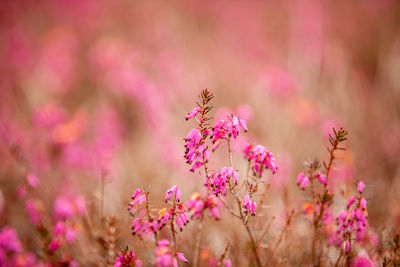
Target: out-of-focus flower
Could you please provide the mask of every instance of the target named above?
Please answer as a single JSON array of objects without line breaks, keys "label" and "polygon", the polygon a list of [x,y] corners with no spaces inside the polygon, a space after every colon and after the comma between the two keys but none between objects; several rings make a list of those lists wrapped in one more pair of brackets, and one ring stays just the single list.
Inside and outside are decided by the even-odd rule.
[{"label": "out-of-focus flower", "polygon": [[359,194],[363,194],[362,193],[365,187],[365,185],[361,180],[358,184],[357,189]]},{"label": "out-of-focus flower", "polygon": [[188,261],[183,254],[184,253],[178,252],[174,254],[171,251],[170,247],[170,243],[167,239],[162,239],[157,242],[157,247],[155,251],[156,259],[156,265],[157,267],[161,267],[178,266],[177,259],[185,263],[188,263]]},{"label": "out-of-focus flower", "polygon": [[29,217],[30,221],[33,225],[37,225],[40,224],[41,220],[41,218],[37,208],[37,204],[33,200],[29,199],[26,202],[25,207]]},{"label": "out-of-focus flower", "polygon": [[29,173],[26,178],[28,183],[32,188],[36,188],[39,184],[39,180],[37,176],[35,174],[31,173]]},{"label": "out-of-focus flower", "polygon": [[22,247],[20,241],[16,232],[14,229],[8,226],[6,226],[1,229],[0,234],[0,248],[7,253],[19,253],[22,251]]},{"label": "out-of-focus flower", "polygon": [[215,197],[211,195],[207,195],[207,196],[204,200],[199,193],[195,192],[196,193],[193,193],[189,201],[185,203],[186,208],[192,213],[191,217],[194,218],[200,218],[203,213],[204,210],[208,209],[210,213],[211,216],[217,220],[219,220],[220,217],[218,209],[218,199]]},{"label": "out-of-focus flower", "polygon": [[114,263],[114,267],[127,267],[125,266],[132,267],[141,267],[142,265],[142,264],[141,260],[137,259],[133,251],[128,252],[126,251],[121,251],[118,255]]}]

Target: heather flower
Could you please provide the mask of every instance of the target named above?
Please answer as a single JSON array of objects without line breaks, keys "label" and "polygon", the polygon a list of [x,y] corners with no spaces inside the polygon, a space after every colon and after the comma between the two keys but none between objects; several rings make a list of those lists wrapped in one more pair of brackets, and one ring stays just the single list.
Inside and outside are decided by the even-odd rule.
[{"label": "heather flower", "polygon": [[142,194],[145,192],[141,189],[137,189],[131,198],[132,200],[130,201],[128,209],[130,213],[132,216],[135,215],[136,212],[140,206],[146,202],[147,198],[146,194]]},{"label": "heather flower", "polygon": [[170,243],[167,239],[162,239],[157,242],[157,247],[155,251],[156,259],[156,265],[157,267],[161,267],[178,266],[178,264],[177,259],[181,261],[181,262],[188,263],[188,260],[185,258],[183,253],[179,252],[173,254],[170,248]]},{"label": "heather flower", "polygon": [[184,118],[187,120],[188,120],[196,116],[200,111],[200,109],[196,107],[191,111],[190,111],[186,117]]},{"label": "heather flower", "polygon": [[232,137],[235,139],[237,138],[240,132],[240,128],[241,128],[246,132],[247,132],[247,128],[246,123],[245,121],[235,116],[231,116],[226,120],[221,120],[215,124],[215,125],[212,129],[212,133],[211,135],[212,141],[214,145],[213,147],[213,151],[215,151],[220,145],[222,140],[227,140]]},{"label": "heather flower", "polygon": [[333,238],[339,241],[335,243],[342,243],[342,247],[346,253],[350,253],[349,252],[351,246],[349,237],[354,233],[356,238],[355,240],[359,242],[363,239],[365,235],[368,228],[367,214],[366,207],[366,199],[359,197],[358,198],[352,197],[349,201],[347,205],[347,209],[340,212],[337,217],[336,222],[337,226],[336,237]]},{"label": "heather flower", "polygon": [[309,183],[309,178],[306,174],[302,172],[303,173],[299,173],[297,180],[297,183],[296,183],[302,190],[306,190],[305,189]]},{"label": "heather flower", "polygon": [[323,174],[319,173],[318,174],[317,172],[316,177],[320,183],[324,185],[325,186],[327,186],[327,182],[326,178]]},{"label": "heather flower", "polygon": [[252,163],[252,169],[255,175],[259,177],[261,177],[265,169],[269,169],[274,173],[277,171],[278,167],[277,167],[275,158],[272,153],[271,153],[264,147],[260,145],[254,145],[250,144],[245,148],[244,153],[244,157],[249,161]]},{"label": "heather flower", "polygon": [[179,190],[177,186],[178,185],[175,185],[173,186],[169,189],[166,191],[166,195],[164,201],[164,202],[168,202],[169,198],[170,199],[174,194],[175,196],[176,201],[180,202],[181,192],[180,188]]},{"label": "heather flower", "polygon": [[358,193],[361,194],[362,194],[363,191],[365,187],[365,185],[361,180],[358,184],[357,189],[358,189]]},{"label": "heather flower", "polygon": [[251,212],[251,215],[254,216],[255,216],[257,205],[255,202],[256,201],[252,201],[250,195],[249,196],[247,193],[243,199],[242,205],[244,209],[245,207],[245,212],[247,213]]},{"label": "heather flower", "polygon": [[186,149],[184,157],[187,161],[185,162],[191,165],[190,171],[194,172],[198,168],[204,165],[205,162],[208,162],[209,158],[209,153],[206,146],[204,145],[202,140],[208,135],[208,131],[206,130],[202,132],[197,129],[192,129],[184,140],[185,140],[185,147]]},{"label": "heather flower", "polygon": [[29,217],[30,221],[33,225],[37,225],[41,222],[41,218],[37,208],[36,205],[36,203],[32,200],[30,199],[26,201],[25,207]]},{"label": "heather flower", "polygon": [[136,257],[134,253],[135,252],[130,251],[130,252],[125,251],[121,251],[118,255],[114,263],[114,267],[140,267],[142,266],[142,262],[138,259]]},{"label": "heather flower", "polygon": [[57,199],[54,204],[54,209],[56,217],[58,217],[61,219],[67,219],[73,216],[75,212],[74,206],[72,202],[67,197],[63,196],[62,196],[58,198]]},{"label": "heather flower", "polygon": [[[220,172],[216,172],[211,175],[211,179],[212,183],[211,185],[213,189],[216,196],[220,195],[218,194],[226,195],[226,185],[231,182],[230,181],[231,177],[236,185],[238,182],[238,176],[239,176],[238,172],[231,167],[223,167]],[[208,179],[206,179],[206,184],[207,186],[209,182]]]},{"label": "heather flower", "polygon": [[8,226],[6,226],[1,229],[0,234],[0,249],[5,252],[8,253],[19,253],[22,251],[22,247],[17,234],[15,230]]},{"label": "heather flower", "polygon": [[208,195],[204,200],[199,193],[195,192],[196,193],[193,193],[189,201],[185,203],[186,208],[192,213],[191,218],[200,218],[205,210],[207,209],[210,211],[210,215],[216,219],[217,220],[219,220],[219,214],[217,202],[219,200],[211,195]]},{"label": "heather flower", "polygon": [[39,184],[39,180],[37,176],[35,174],[31,173],[29,174],[28,174],[26,178],[28,183],[32,188],[36,188]]}]

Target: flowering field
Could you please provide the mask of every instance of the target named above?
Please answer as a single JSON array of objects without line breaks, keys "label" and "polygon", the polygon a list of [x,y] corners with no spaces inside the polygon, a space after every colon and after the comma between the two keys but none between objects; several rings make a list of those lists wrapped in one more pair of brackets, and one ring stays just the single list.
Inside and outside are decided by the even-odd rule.
[{"label": "flowering field", "polygon": [[400,266],[400,2],[395,0],[337,1],[232,1],[38,0],[3,0],[0,6],[0,266],[330,266]]}]

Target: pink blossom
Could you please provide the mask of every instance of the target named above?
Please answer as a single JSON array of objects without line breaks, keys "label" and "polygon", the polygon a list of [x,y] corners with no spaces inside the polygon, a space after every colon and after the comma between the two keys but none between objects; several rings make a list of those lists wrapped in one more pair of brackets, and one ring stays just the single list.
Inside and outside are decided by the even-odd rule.
[{"label": "pink blossom", "polygon": [[349,209],[355,202],[356,198],[355,200],[355,197],[351,197],[353,198],[350,198],[347,204],[347,208]]},{"label": "pink blossom", "polygon": [[319,173],[318,174],[317,172],[316,177],[320,183],[324,185],[325,186],[327,186],[327,182],[326,178],[323,174]]},{"label": "pink blossom", "polygon": [[300,187],[302,190],[306,190],[305,189],[309,183],[309,179],[308,176],[305,176],[301,183]]},{"label": "pink blossom", "polygon": [[157,247],[155,251],[156,259],[156,266],[159,267],[164,267],[177,266],[177,259],[185,263],[189,262],[188,261],[183,254],[184,253],[178,252],[174,254],[171,252],[170,243],[168,240],[164,239],[157,241]]},{"label": "pink blossom", "polygon": [[36,206],[36,203],[32,200],[30,199],[26,201],[26,206],[25,204],[26,210],[27,212],[30,220],[33,225],[39,225],[41,221],[41,218]]},{"label": "pink blossom", "polygon": [[196,107],[191,111],[190,111],[186,117],[184,118],[187,120],[188,120],[196,116],[200,111],[200,109]]},{"label": "pink blossom", "polygon": [[[226,193],[226,187],[229,182],[230,184],[230,179],[233,179],[233,181],[236,185],[238,182],[238,175],[239,175],[237,171],[231,167],[223,167],[220,172],[216,172],[212,174],[211,175],[212,187],[214,191],[214,193],[217,197],[220,194],[225,195]],[[206,184],[208,184],[208,179],[206,179]]]},{"label": "pink blossom", "polygon": [[29,173],[26,178],[28,183],[32,188],[36,188],[39,184],[39,180],[37,176],[35,174],[31,173]]},{"label": "pink blossom", "polygon": [[22,251],[22,247],[16,231],[12,228],[8,226],[6,226],[1,229],[0,234],[0,248],[6,252],[15,253],[19,253]]},{"label": "pink blossom", "polygon": [[245,212],[247,213],[251,211],[251,215],[254,216],[255,216],[257,205],[254,200],[253,202],[248,194],[246,194],[242,202],[242,205],[244,209],[245,207]]},{"label": "pink blossom", "polygon": [[190,171],[194,172],[198,168],[204,165],[205,162],[208,162],[209,158],[209,153],[207,147],[202,144],[202,140],[208,135],[208,131],[203,131],[203,133],[197,129],[192,129],[184,140],[185,140],[185,153],[184,157],[187,161],[185,162],[191,165]]},{"label": "pink blossom", "polygon": [[48,248],[48,250],[50,254],[54,254],[58,249],[60,247],[60,243],[58,241],[54,240],[53,240],[49,243]]},{"label": "pink blossom", "polygon": [[278,169],[274,155],[271,153],[264,147],[260,145],[253,145],[249,144],[245,149],[244,153],[244,157],[249,161],[252,163],[252,169],[255,174],[259,177],[261,177],[265,169],[270,169],[274,174]]},{"label": "pink blossom", "polygon": [[242,128],[246,133],[247,129],[247,126],[245,121],[235,116],[231,116],[226,120],[221,120],[215,124],[212,130],[211,138],[214,145],[213,147],[213,151],[215,151],[220,145],[222,140],[227,140],[232,137],[235,139],[237,138],[240,132],[240,128]]},{"label": "pink blossom", "polygon": [[137,259],[135,255],[132,251],[130,252],[125,251],[121,251],[121,253],[119,253],[114,263],[114,267],[118,267],[131,266],[140,267],[142,266],[142,262],[138,259]]},{"label": "pink blossom", "polygon": [[363,191],[365,187],[365,185],[361,180],[358,184],[357,188],[359,193],[362,194]]},{"label": "pink blossom", "polygon": [[62,219],[67,219],[73,216],[75,212],[74,206],[72,202],[66,197],[64,196],[62,196],[56,199],[54,206],[54,209],[56,217],[58,217]]},{"label": "pink blossom", "polygon": [[176,201],[180,202],[181,192],[180,188],[179,190],[177,186],[178,185],[175,185],[173,186],[169,189],[166,191],[166,195],[164,201],[164,202],[168,202],[169,198],[170,199],[174,194],[175,196]]}]

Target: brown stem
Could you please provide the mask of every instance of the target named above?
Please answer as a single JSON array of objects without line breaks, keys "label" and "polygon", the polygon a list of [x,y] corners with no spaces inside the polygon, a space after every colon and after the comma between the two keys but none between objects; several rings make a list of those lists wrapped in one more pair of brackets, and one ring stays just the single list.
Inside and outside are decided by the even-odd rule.
[{"label": "brown stem", "polygon": [[196,238],[195,243],[195,249],[194,253],[193,266],[196,267],[198,266],[199,253],[200,249],[201,239],[201,234],[203,226],[203,214],[202,214],[200,219],[200,223],[198,225]]}]

